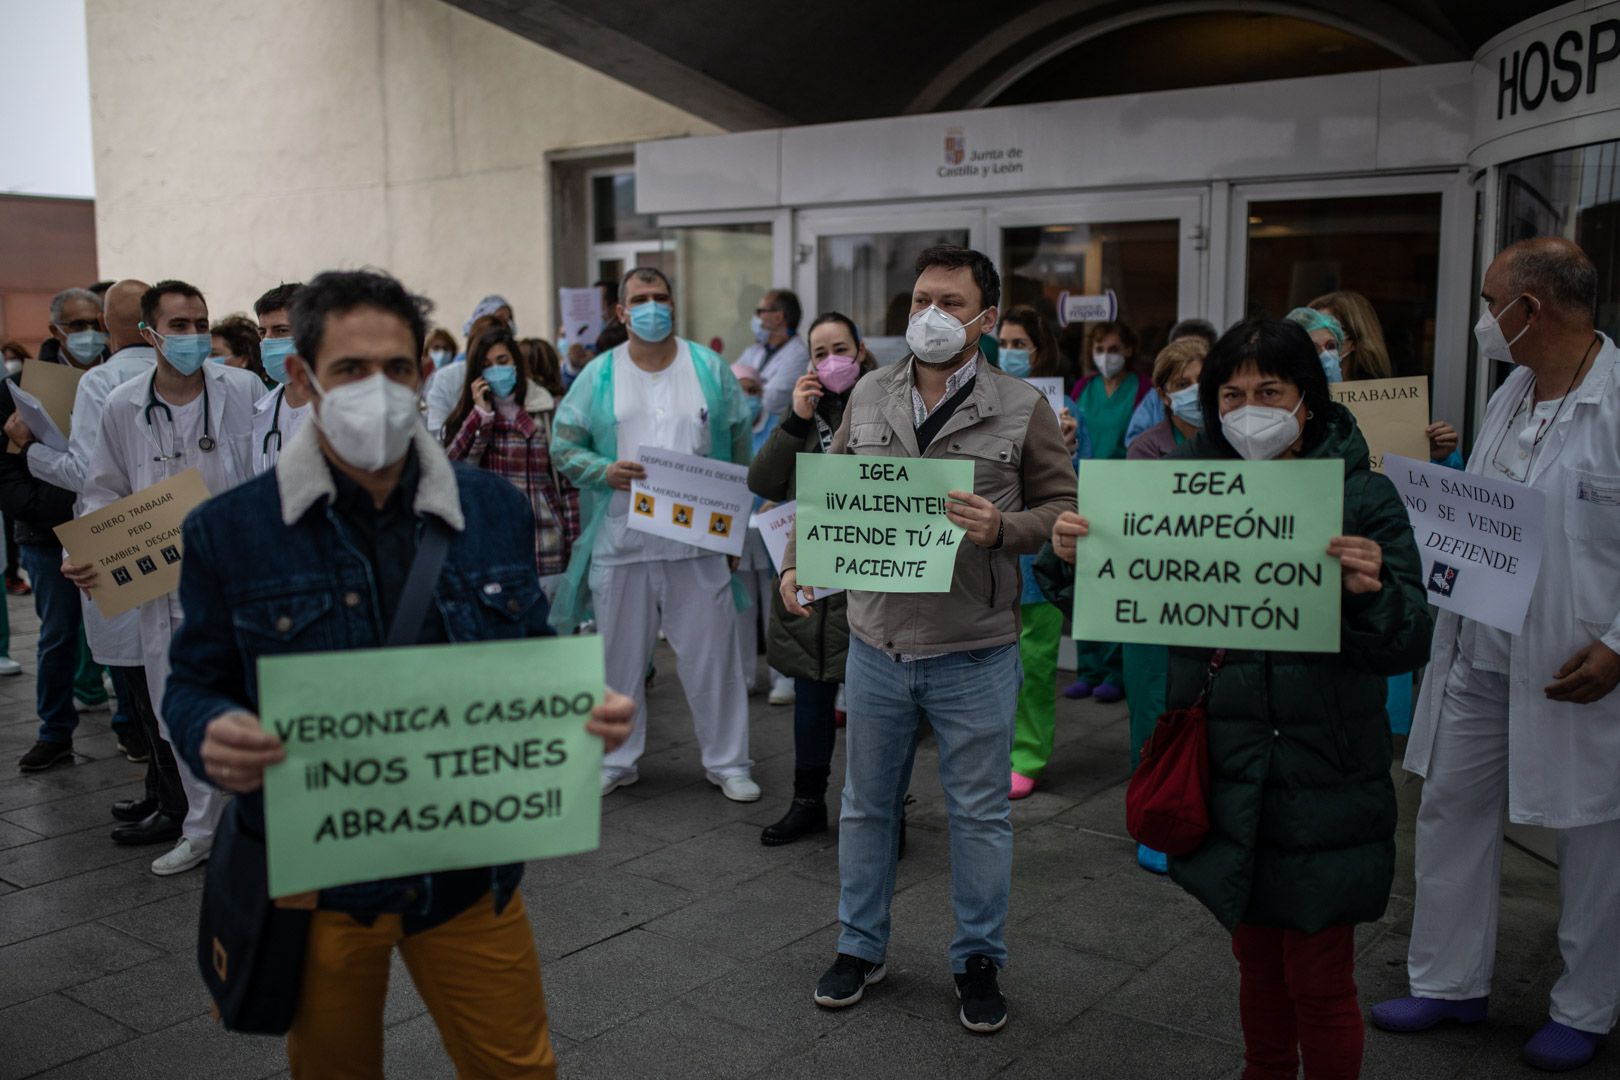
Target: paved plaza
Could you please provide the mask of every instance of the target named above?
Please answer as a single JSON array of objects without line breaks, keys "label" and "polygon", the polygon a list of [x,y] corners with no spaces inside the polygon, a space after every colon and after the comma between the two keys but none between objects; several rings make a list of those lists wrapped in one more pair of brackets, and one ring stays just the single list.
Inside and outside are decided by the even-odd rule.
[{"label": "paved plaza", "polygon": [[[1122,820],[1128,756],[1124,707],[1059,702],[1056,754],[1045,785],[1014,809],[1017,836],[1006,990],[1012,1021],[1001,1035],[975,1038],[960,1027],[945,953],[951,930],[946,822],[932,745],[924,740],[914,779],[908,852],[900,867],[888,977],[857,1008],[829,1013],[811,1004],[812,984],[834,955],[838,871],[835,835],[768,850],[758,831],[781,814],[792,787],[791,709],[753,698],[753,751],[765,799],[752,805],[731,804],[703,779],[672,655],[660,650],[641,783],[608,797],[599,852],[531,865],[523,887],[539,946],[561,1074],[569,1080],[660,1078],[1202,1078],[1235,1080],[1241,1072],[1236,966],[1221,927],[1175,885],[1137,869]],[[162,849],[117,848],[108,841],[110,801],[139,793],[142,770],[117,754],[105,711],[83,717],[76,764],[25,778],[13,764],[34,740],[33,679],[36,628],[29,600],[11,599],[12,654],[26,670],[0,687],[0,1078],[254,1078],[286,1075],[280,1040],[226,1035],[215,1023],[195,967],[195,928],[202,871],[159,879],[146,866]],[[1544,1018],[1547,991],[1558,974],[1554,870],[1513,847],[1504,860],[1504,901],[1491,1025],[1406,1039],[1369,1031],[1365,1077],[1481,1079],[1540,1076],[1518,1062],[1518,1047]],[[1402,785],[1401,860],[1385,920],[1358,930],[1358,978],[1364,1002],[1402,992],[1412,893],[1411,840],[1418,785]],[[389,1077],[449,1078],[453,1072],[423,1005],[397,961],[386,1017]],[[1620,1050],[1606,1050],[1581,1078],[1620,1078]]]}]

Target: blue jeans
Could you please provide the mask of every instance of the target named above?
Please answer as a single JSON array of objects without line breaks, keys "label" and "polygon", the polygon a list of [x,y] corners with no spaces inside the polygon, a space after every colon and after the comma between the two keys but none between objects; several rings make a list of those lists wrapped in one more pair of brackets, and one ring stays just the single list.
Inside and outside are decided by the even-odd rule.
[{"label": "blue jeans", "polygon": [[841,934],[837,950],[876,963],[885,960],[897,866],[900,820],[924,717],[933,728],[940,756],[939,771],[949,818],[950,860],[956,932],[949,951],[953,971],[961,973],[972,955],[987,955],[1000,967],[1007,959],[1003,933],[1008,913],[1013,850],[1008,764],[1013,738],[1016,701],[1022,675],[1017,643],[902,663],[851,635],[845,689],[851,719],[846,729],[847,773],[840,820]]},{"label": "blue jeans", "polygon": [[30,578],[40,626],[37,657],[36,706],[40,722],[37,740],[49,743],[70,743],[79,720],[73,697],[73,685],[80,658],[79,639],[82,614],[78,589],[61,574],[62,548],[53,546],[21,544],[21,561]]}]

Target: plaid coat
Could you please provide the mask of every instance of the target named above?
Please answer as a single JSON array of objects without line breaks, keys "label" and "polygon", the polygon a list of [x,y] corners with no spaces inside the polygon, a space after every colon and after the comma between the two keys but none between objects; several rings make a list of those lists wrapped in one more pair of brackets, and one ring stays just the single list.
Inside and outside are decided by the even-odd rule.
[{"label": "plaid coat", "polygon": [[553,467],[550,446],[554,399],[543,387],[529,385],[524,409],[510,418],[472,408],[448,447],[448,456],[505,477],[527,496],[535,518],[536,565],[540,576],[560,574],[567,568],[573,542],[578,539],[581,529],[578,491]]}]

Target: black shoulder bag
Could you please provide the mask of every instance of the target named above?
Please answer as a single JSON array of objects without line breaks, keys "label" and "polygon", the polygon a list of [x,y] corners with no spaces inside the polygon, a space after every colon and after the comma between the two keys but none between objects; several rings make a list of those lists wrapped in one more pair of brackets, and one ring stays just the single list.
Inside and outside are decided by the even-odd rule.
[{"label": "black shoulder bag", "polygon": [[[265,838],[246,823],[237,800],[232,800],[221,819],[208,863],[199,922],[198,962],[218,1015],[227,1031],[283,1036],[290,1028],[295,1015],[315,894],[270,899]],[[385,644],[389,647],[416,644],[452,538],[450,528],[430,515],[413,561]]]}]

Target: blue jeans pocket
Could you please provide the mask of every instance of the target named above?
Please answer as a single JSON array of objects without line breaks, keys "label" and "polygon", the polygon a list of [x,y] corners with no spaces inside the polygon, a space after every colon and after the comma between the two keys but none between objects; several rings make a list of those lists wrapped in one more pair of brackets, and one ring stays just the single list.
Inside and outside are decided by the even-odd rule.
[{"label": "blue jeans pocket", "polygon": [[991,661],[1004,654],[1009,650],[1016,648],[1017,642],[1012,642],[999,646],[987,649],[967,650],[966,655],[969,661],[973,663],[983,663]]}]

